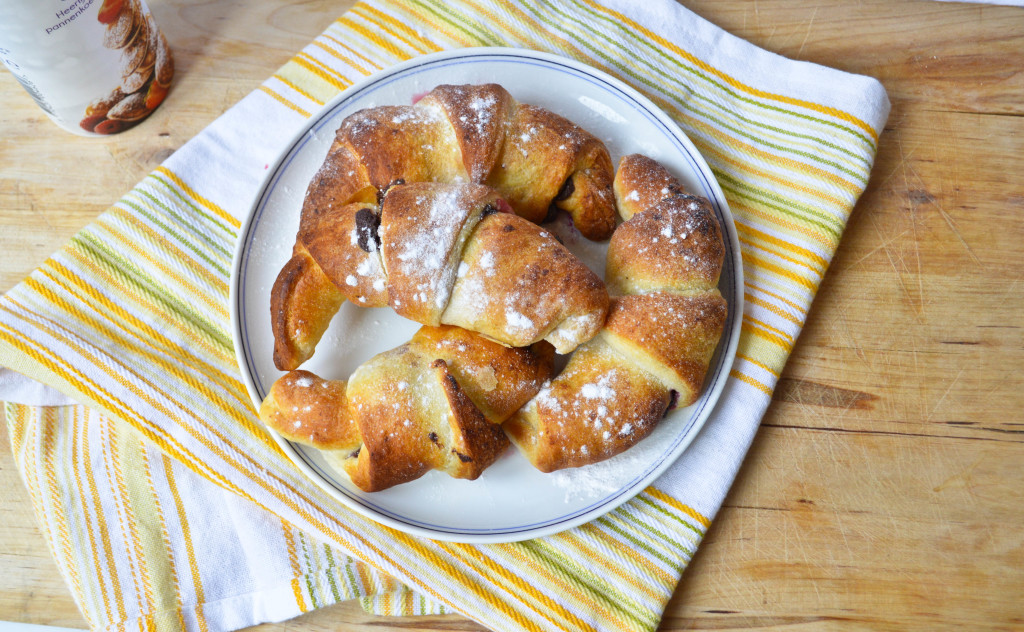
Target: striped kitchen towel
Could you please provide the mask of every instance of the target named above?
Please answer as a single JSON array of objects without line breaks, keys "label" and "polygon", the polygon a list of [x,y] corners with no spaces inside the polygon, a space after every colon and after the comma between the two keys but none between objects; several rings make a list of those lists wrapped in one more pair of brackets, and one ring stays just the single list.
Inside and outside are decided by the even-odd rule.
[{"label": "striped kitchen towel", "polygon": [[[340,600],[359,599],[369,611],[387,614],[458,612],[496,630],[653,630],[739,468],[873,163],[890,104],[879,82],[767,53],[722,31],[669,0],[635,3],[628,0],[366,0],[343,15],[269,79],[177,152],[0,301],[0,364],[74,398],[72,406],[6,405],[7,428],[16,460],[56,561],[91,627],[98,629],[168,629],[227,630],[287,617]],[[599,68],[633,85],[677,121],[707,160],[728,198],[742,248],[745,306],[737,358],[715,413],[677,463],[637,497],[593,522],[552,536],[511,544],[469,545],[427,540],[386,528],[352,512],[303,477],[262,429],[236,367],[228,311],[228,287],[234,243],[266,170],[304,122],[333,96],[361,77],[420,54],[467,46],[511,46],[557,53]]]}]

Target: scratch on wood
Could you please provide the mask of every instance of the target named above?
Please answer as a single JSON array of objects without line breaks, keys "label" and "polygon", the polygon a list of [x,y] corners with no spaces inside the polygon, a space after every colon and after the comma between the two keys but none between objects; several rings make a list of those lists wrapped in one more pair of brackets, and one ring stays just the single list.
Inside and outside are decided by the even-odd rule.
[{"label": "scratch on wood", "polygon": [[[930,204],[934,206],[948,226],[955,237],[961,244],[976,265],[981,265],[980,260],[964,238],[952,217],[942,206],[936,197],[924,189],[911,189],[907,175],[909,171],[919,183],[923,181],[910,165],[909,160],[910,154],[905,154],[901,138],[896,138],[900,156],[900,160],[893,172],[894,173],[902,168],[904,179],[904,185],[907,190],[907,198],[910,203],[910,210],[912,218],[912,225],[915,230],[915,245],[917,240],[916,229],[916,213],[918,205],[925,204]],[[955,134],[950,137],[956,138]]]},{"label": "scratch on wood", "polygon": [[883,188],[888,184],[891,179],[903,170],[905,170],[905,166],[914,154],[916,152],[917,146],[912,147],[908,152],[904,150],[901,128],[898,127],[894,129],[895,141],[899,149],[899,159],[889,173],[882,178],[879,183],[879,188]]},{"label": "scratch on wood", "polygon": [[888,250],[888,247],[898,242],[902,241],[903,237],[910,231],[905,230],[896,235],[885,238],[882,230],[878,228],[877,223],[874,226],[881,242],[880,244],[850,264],[851,269],[857,266],[880,250],[884,249]]},{"label": "scratch on wood", "polygon": [[976,265],[981,265],[981,262],[963,237],[951,216],[939,204],[936,200],[935,205],[940,215],[945,221],[954,235],[967,252]]},{"label": "scratch on wood", "polygon": [[972,484],[971,478],[976,468],[977,468],[985,458],[983,457],[976,460],[973,464],[949,477],[933,488],[933,492],[938,493],[953,488],[969,488]]},{"label": "scratch on wood", "polygon": [[819,7],[816,6],[813,11],[808,23],[806,32],[804,38],[798,51],[796,55],[798,58],[803,51],[807,42],[812,29],[815,18]]},{"label": "scratch on wood", "polygon": [[23,189],[20,181],[15,183],[15,196],[17,200],[23,197],[27,198],[29,208],[35,216],[40,217],[50,231],[54,231],[56,230],[54,226],[50,221],[46,213],[39,210],[33,196],[29,193],[25,193]]},{"label": "scratch on wood", "polygon": [[924,420],[926,422],[930,422],[933,415],[949,394],[953,388],[960,379],[966,368],[961,368],[944,392],[942,396],[937,400],[928,413]]},{"label": "scratch on wood", "polygon": [[843,409],[868,410],[872,409],[874,402],[878,400],[877,396],[869,393],[832,386],[812,381],[793,378],[780,378],[774,396],[782,401]]},{"label": "scratch on wood", "polygon": [[845,621],[842,617],[809,615],[766,615],[720,614],[716,612],[708,612],[711,616],[694,618],[668,617],[662,620],[659,630],[667,631],[682,630],[707,630],[726,629],[730,630],[754,628],[778,628],[810,624],[819,624],[830,621]]},{"label": "scratch on wood", "polygon": [[[918,294],[919,302],[918,311],[920,315],[924,310],[924,295],[921,263],[920,256],[919,238],[917,230],[918,225],[917,208],[917,204],[911,203],[910,207],[911,215],[911,227],[913,234],[913,245],[916,262],[916,274],[918,285]],[[913,169],[910,164],[905,162],[904,177],[905,186],[909,191],[909,183],[907,177],[907,171],[910,171],[921,182],[920,176]],[[901,144],[901,154],[902,152],[902,142]]]}]

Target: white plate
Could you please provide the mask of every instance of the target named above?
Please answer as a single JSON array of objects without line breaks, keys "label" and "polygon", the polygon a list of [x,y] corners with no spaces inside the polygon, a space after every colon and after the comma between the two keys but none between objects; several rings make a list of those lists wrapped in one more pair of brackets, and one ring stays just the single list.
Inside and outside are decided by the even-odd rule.
[{"label": "white plate", "polygon": [[[639,493],[679,457],[711,413],[728,376],[737,345],[742,307],[742,269],[735,227],[723,195],[708,166],[676,124],[639,93],[618,80],[585,65],[556,56],[526,50],[489,48],[462,50],[422,56],[373,75],[347,89],[310,120],[271,169],[241,234],[232,272],[231,305],[236,351],[242,375],[257,406],[281,373],[273,365],[268,293],[278,272],[289,257],[307,184],[321,163],[343,118],[360,109],[387,104],[407,104],[439,84],[499,82],[519,101],[546,107],[576,122],[605,141],[616,165],[622,155],[638,151],[660,161],[696,193],[710,199],[724,230],[726,257],[720,288],[729,305],[729,318],[700,399],[694,406],[670,412],[648,439],[620,456],[592,466],[548,474],[538,472],[512,447],[476,481],[457,480],[438,472],[385,491],[368,494],[353,486],[345,475],[330,469],[320,451],[287,441],[272,432],[290,458],[311,480],[353,509],[391,527],[430,538],[463,542],[509,542],[547,535],[593,520]],[[395,315],[390,309],[362,309],[345,302],[313,356],[303,367],[328,379],[346,379],[356,367],[375,354],[405,342],[419,326]],[[605,246],[582,242],[580,255],[602,275]]]}]

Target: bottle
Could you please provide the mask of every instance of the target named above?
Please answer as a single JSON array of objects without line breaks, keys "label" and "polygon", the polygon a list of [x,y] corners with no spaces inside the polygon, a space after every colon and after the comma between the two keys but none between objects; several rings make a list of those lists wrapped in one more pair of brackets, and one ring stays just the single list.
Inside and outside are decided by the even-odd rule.
[{"label": "bottle", "polygon": [[134,126],[158,107],[167,94],[174,72],[172,55],[164,36],[155,23],[143,0],[1,0],[0,5],[0,59],[53,121],[65,130],[86,136],[114,134]]}]

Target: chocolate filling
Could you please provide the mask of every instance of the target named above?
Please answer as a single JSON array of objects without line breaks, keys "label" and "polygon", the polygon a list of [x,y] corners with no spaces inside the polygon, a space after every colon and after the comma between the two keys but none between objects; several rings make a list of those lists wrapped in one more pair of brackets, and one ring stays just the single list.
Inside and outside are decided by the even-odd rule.
[{"label": "chocolate filling", "polygon": [[566,180],[554,198],[554,201],[563,201],[572,196],[575,190],[575,186],[571,175]]},{"label": "chocolate filling", "polygon": [[542,223],[547,223],[554,222],[558,217],[560,212],[563,212],[556,205],[553,201],[549,206],[547,213]]},{"label": "chocolate filling", "polygon": [[666,412],[666,416],[669,411],[673,410],[677,407],[680,393],[674,389],[670,389],[670,398]]},{"label": "chocolate filling", "polygon": [[378,231],[380,224],[380,218],[371,208],[364,208],[357,211],[355,215],[357,239],[359,247],[365,252],[375,252],[379,250],[380,246],[380,239]]},{"label": "chocolate filling", "polygon": [[573,195],[575,188],[571,175],[563,184],[549,205],[546,215],[542,223],[547,223],[555,221],[562,210],[556,204],[556,202],[564,201]]}]

